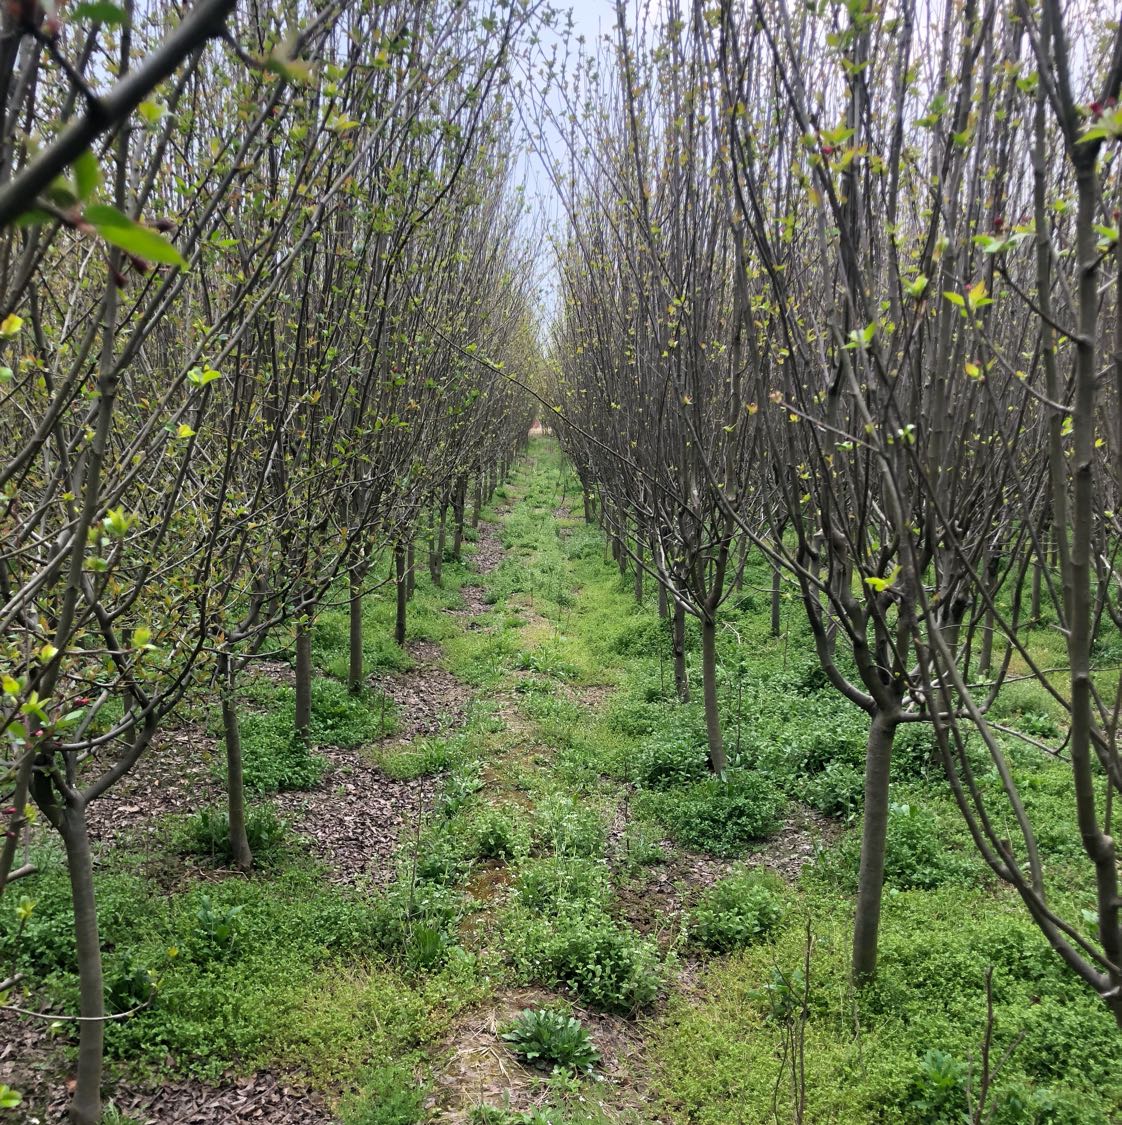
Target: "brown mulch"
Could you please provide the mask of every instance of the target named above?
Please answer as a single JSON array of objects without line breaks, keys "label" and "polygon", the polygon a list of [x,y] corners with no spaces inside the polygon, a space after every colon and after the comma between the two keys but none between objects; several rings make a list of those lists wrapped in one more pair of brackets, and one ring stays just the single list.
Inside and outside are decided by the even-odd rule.
[{"label": "brown mulch", "polygon": [[265,1121],[273,1125],[336,1125],[338,1119],[328,1109],[319,1095],[286,1085],[270,1072],[259,1072],[247,1078],[215,1087],[196,1082],[172,1082],[158,1089],[118,1094],[117,1108],[147,1125],[245,1125]]},{"label": "brown mulch", "polygon": [[416,664],[408,672],[371,677],[371,684],[394,702],[397,715],[397,728],[393,741],[408,741],[418,736],[435,734],[463,722],[472,698],[472,691],[438,663],[441,658],[440,645],[427,641],[413,641],[407,647]]},{"label": "brown mulch", "polygon": [[481,521],[477,530],[477,538],[471,558],[473,569],[484,577],[498,567],[505,553],[501,542],[499,525],[491,522]]},{"label": "brown mulch", "polygon": [[[146,1125],[246,1125],[268,1121],[269,1125],[337,1125],[337,1119],[318,1094],[287,1085],[270,1072],[263,1071],[244,1078],[226,1080],[214,1086],[195,1080],[173,1080],[156,1087],[107,1084],[107,1091],[117,1110]],[[24,1095],[18,1110],[4,1116],[2,1120],[33,1125],[65,1121],[72,1081],[57,1042],[43,1035],[42,1030],[32,1022],[0,1010],[0,1080]]]},{"label": "brown mulch", "polygon": [[329,868],[331,882],[346,884],[362,879],[380,887],[390,883],[394,874],[393,858],[403,838],[414,828],[418,818],[429,810],[439,779],[428,777],[403,782],[389,778],[358,749],[323,748],[319,751],[331,764],[316,789],[278,793],[272,800],[276,809],[307,841],[311,852]]},{"label": "brown mulch", "polygon": [[[482,1008],[477,1008],[460,1019],[451,1032],[446,1045],[446,1062],[439,1074],[428,1106],[445,1125],[463,1125],[470,1120],[471,1110],[478,1105],[509,1107],[516,1111],[525,1111],[549,1101],[549,1091],[543,1087],[544,1072],[522,1064],[506,1047],[500,1036],[501,1029],[523,1009],[553,1006],[559,1001],[556,994],[540,988],[526,988],[499,993]],[[616,1106],[640,1108],[648,1102],[639,1076],[641,1072],[642,1033],[635,1021],[573,1005],[573,1015],[584,1025],[602,1056],[596,1072],[604,1079],[604,1101]]]},{"label": "brown mulch", "polygon": [[221,744],[198,725],[188,724],[158,732],[153,742],[130,772],[89,808],[88,819],[91,841],[109,847],[127,836],[135,839],[156,838],[163,829],[160,819],[169,814],[185,814],[224,800],[224,787],[211,771],[212,761],[224,753]]},{"label": "brown mulch", "polygon": [[[795,804],[787,820],[777,833],[756,850],[734,860],[684,850],[665,840],[659,841],[668,857],[667,863],[650,867],[634,880],[619,887],[618,895],[620,915],[642,933],[657,937],[664,946],[671,942],[679,926],[682,914],[697,895],[728,875],[735,867],[766,868],[790,883],[795,882],[805,866],[813,860],[818,849],[835,841],[843,831],[843,826],[803,805]],[[628,818],[626,806],[620,804],[609,828],[609,837],[614,853],[620,849]]]}]

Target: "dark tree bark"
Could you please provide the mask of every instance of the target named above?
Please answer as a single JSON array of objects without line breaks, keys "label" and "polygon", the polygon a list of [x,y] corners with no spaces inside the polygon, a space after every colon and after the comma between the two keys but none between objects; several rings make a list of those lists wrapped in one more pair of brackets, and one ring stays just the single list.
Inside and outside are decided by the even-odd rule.
[{"label": "dark tree bark", "polygon": [[69,1120],[77,1125],[97,1125],[101,1120],[101,1087],[105,1016],[103,972],[93,879],[93,862],[87,830],[84,803],[79,803],[61,808],[58,828],[65,847],[73,907],[79,982],[79,1012],[81,1017],[75,1091],[69,1108]]},{"label": "dark tree bark", "polygon": [[348,688],[351,694],[360,694],[363,688],[364,676],[363,613],[363,594],[362,590],[364,575],[358,568],[353,568],[350,574]]},{"label": "dark tree bark", "polygon": [[311,682],[312,678],[311,631],[311,622],[303,618],[296,626],[295,655],[295,687],[296,695],[295,728],[297,736],[305,741],[309,734],[311,719]]},{"label": "dark tree bark", "polygon": [[859,880],[856,906],[853,953],[853,979],[858,983],[870,980],[876,972],[879,926],[884,875],[890,788],[890,763],[897,723],[894,717],[878,711],[871,722],[868,738],[864,782],[864,813]]},{"label": "dark tree bark", "polygon": [[686,662],[686,654],[685,635],[686,629],[685,612],[680,604],[675,603],[673,617],[672,648],[673,648],[675,683],[678,697],[681,702],[688,703],[690,699],[690,692]]},{"label": "dark tree bark", "polygon": [[243,763],[237,705],[235,664],[227,653],[220,653],[218,660],[218,671],[220,684],[223,733],[227,764],[227,795],[230,849],[233,863],[239,870],[248,871],[252,868],[253,856],[247,839]]},{"label": "dark tree bark", "polygon": [[409,593],[409,576],[411,569],[408,565],[406,548],[399,542],[394,547],[396,602],[396,610],[394,639],[399,647],[405,647],[407,622],[407,612]]},{"label": "dark tree bark", "polygon": [[721,731],[717,683],[716,622],[712,615],[706,613],[701,620],[702,646],[703,697],[709,750],[709,767],[714,774],[722,774],[728,765]]}]

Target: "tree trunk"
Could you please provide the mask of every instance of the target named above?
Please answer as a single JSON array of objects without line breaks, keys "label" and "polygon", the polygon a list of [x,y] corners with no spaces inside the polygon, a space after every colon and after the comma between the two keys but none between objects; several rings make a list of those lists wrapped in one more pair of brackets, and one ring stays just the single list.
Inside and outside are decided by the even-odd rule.
[{"label": "tree trunk", "polygon": [[298,622],[296,629],[295,656],[295,682],[296,700],[295,729],[299,739],[306,740],[309,733],[311,718],[311,687],[312,671],[311,648],[311,621],[305,618]]},{"label": "tree trunk", "polygon": [[704,706],[709,752],[709,763],[711,771],[716,774],[724,773],[727,765],[720,722],[716,676],[717,668],[716,645],[716,622],[710,615],[702,617],[702,665]]},{"label": "tree trunk", "polygon": [[407,559],[406,558],[407,575],[406,582],[407,590],[406,595],[408,599],[412,598],[415,592],[416,580],[415,555],[414,540],[410,539],[406,549]]},{"label": "tree trunk", "polygon": [[438,585],[440,561],[437,555],[437,517],[434,510],[429,512],[428,563],[430,574],[430,579],[434,585]]},{"label": "tree trunk", "polygon": [[472,507],[471,526],[473,529],[477,529],[479,525],[481,516],[481,511],[483,504],[483,485],[482,476],[477,473],[474,482],[473,509]]},{"label": "tree trunk", "polygon": [[781,635],[781,574],[777,566],[772,570],[771,583],[771,636],[777,638]]},{"label": "tree trunk", "polygon": [[407,608],[409,593],[409,574],[406,550],[400,542],[395,544],[394,551],[396,598],[396,613],[394,638],[399,647],[405,647],[407,618]]},{"label": "tree trunk", "polygon": [[1032,569],[1030,614],[1033,625],[1039,623],[1041,612],[1041,594],[1043,565],[1039,556],[1034,559]]},{"label": "tree trunk", "polygon": [[658,611],[660,619],[665,620],[669,612],[667,595],[665,586],[660,582],[658,585]]},{"label": "tree trunk", "polygon": [[983,677],[990,672],[992,663],[993,640],[994,632],[994,615],[992,607],[987,607],[984,617],[981,640],[978,669],[978,674]]},{"label": "tree trunk", "polygon": [[675,602],[673,617],[673,629],[672,640],[676,689],[679,700],[683,703],[688,703],[690,699],[690,692],[685,655],[685,611],[679,604]]},{"label": "tree trunk", "polygon": [[873,717],[868,736],[864,784],[864,817],[854,934],[852,973],[855,985],[871,980],[876,970],[878,936],[884,875],[886,843],[890,788],[890,763],[897,721],[879,710]]},{"label": "tree trunk", "polygon": [[363,599],[362,588],[364,575],[356,569],[352,569],[350,573],[349,638],[348,688],[351,694],[361,694],[364,676],[363,621]]},{"label": "tree trunk", "polygon": [[430,576],[434,585],[438,587],[443,587],[442,569],[447,533],[447,503],[442,501],[439,506],[439,512],[432,550],[430,554]]},{"label": "tree trunk", "polygon": [[637,604],[641,606],[643,602],[644,590],[644,570],[643,566],[644,550],[644,544],[641,537],[636,537],[636,558],[634,584],[634,596]]},{"label": "tree trunk", "polygon": [[594,514],[592,508],[591,496],[587,487],[582,487],[582,495],[585,524],[593,524]]},{"label": "tree trunk", "polygon": [[454,524],[452,556],[457,563],[461,561],[466,501],[467,480],[466,475],[461,474],[457,479],[453,495],[453,506]]},{"label": "tree trunk", "polygon": [[750,546],[748,538],[744,537],[741,543],[735,581],[735,588],[738,592],[742,590],[744,573],[746,566]]},{"label": "tree trunk", "polygon": [[80,805],[62,808],[59,829],[65,848],[73,905],[79,985],[79,1013],[83,1018],[80,1025],[75,1090],[69,1107],[69,1121],[74,1125],[97,1125],[101,1120],[101,1086],[104,1037],[104,990],[101,953],[94,890],[92,853],[89,845],[84,806]]},{"label": "tree trunk", "polygon": [[229,839],[232,861],[239,870],[250,871],[253,859],[247,836],[246,823],[243,762],[236,699],[236,677],[233,660],[223,652],[219,657],[219,675],[221,687],[221,711],[227,763],[227,790]]}]

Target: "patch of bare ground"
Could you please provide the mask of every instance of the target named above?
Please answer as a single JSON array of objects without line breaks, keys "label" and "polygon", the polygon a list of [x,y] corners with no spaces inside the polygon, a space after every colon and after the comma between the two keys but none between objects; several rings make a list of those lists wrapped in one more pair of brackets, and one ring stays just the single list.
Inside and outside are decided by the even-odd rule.
[{"label": "patch of bare ground", "polygon": [[481,521],[477,529],[477,538],[471,558],[472,567],[480,576],[485,576],[498,567],[505,553],[501,542],[500,525],[487,521]]},{"label": "patch of bare ground", "polygon": [[[242,1078],[232,1077],[213,1086],[196,1080],[174,1080],[156,1086],[140,1083],[108,1083],[105,1092],[119,1111],[146,1125],[261,1125],[337,1125],[337,1120],[319,1094],[288,1085],[271,1072],[264,1071]],[[47,1022],[18,1017],[0,1009],[0,1081],[20,1091],[24,1098],[15,1115],[4,1119],[29,1125],[45,1125],[66,1120],[73,1079],[60,1042],[46,1034]]]},{"label": "patch of bare ground", "polygon": [[[789,883],[796,881],[804,867],[814,859],[818,851],[836,841],[843,831],[843,826],[802,804],[794,804],[784,824],[775,835],[754,850],[737,859],[724,859],[683,849],[666,840],[660,841],[667,858],[665,863],[649,867],[638,877],[622,884],[618,894],[618,914],[638,930],[659,940],[660,945],[668,946],[679,928],[681,916],[698,895],[729,874],[735,866],[769,869]],[[622,856],[628,817],[627,803],[621,802],[609,830],[613,853]]]},{"label": "patch of bare ground", "polygon": [[431,777],[405,781],[390,779],[359,750],[324,748],[319,751],[330,763],[323,779],[315,789],[280,793],[273,798],[277,811],[307,840],[310,851],[328,868],[330,881],[346,885],[360,879],[378,887],[390,883],[394,874],[394,857],[401,841],[430,807],[438,782]]},{"label": "patch of bare ground", "polygon": [[190,723],[158,732],[151,745],[128,774],[89,807],[88,818],[91,839],[96,844],[111,846],[127,836],[133,841],[149,840],[154,845],[161,843],[166,829],[161,819],[168,815],[191,813],[223,799],[223,787],[210,770],[214,759],[223,753],[220,742],[206,733],[201,725]]},{"label": "patch of bare ground", "polygon": [[392,701],[396,708],[397,726],[393,741],[408,741],[418,736],[434,734],[462,722],[472,699],[472,690],[440,665],[442,653],[439,645],[433,642],[419,640],[408,643],[408,651],[416,664],[407,672],[371,677],[371,684]]},{"label": "patch of bare ground", "polygon": [[[475,1106],[488,1105],[527,1111],[550,1100],[545,1071],[523,1065],[506,1047],[501,1038],[501,1029],[524,1009],[556,1005],[557,995],[541,988],[505,990],[460,1018],[452,1028],[443,1051],[446,1061],[437,1078],[429,1106],[436,1120],[447,1125],[466,1125]],[[602,1057],[596,1071],[603,1089],[593,1089],[587,1097],[601,1104],[609,1117],[620,1112],[640,1113],[649,1100],[642,1078],[642,1032],[634,1020],[574,1006],[573,1014],[586,1028]]]},{"label": "patch of bare ground", "polygon": [[288,1085],[270,1072],[263,1071],[243,1079],[213,1087],[197,1082],[177,1082],[166,1084],[154,1090],[120,1091],[115,1102],[121,1111],[148,1125],[245,1125],[264,1122],[274,1125],[336,1125],[337,1119],[318,1094]]}]

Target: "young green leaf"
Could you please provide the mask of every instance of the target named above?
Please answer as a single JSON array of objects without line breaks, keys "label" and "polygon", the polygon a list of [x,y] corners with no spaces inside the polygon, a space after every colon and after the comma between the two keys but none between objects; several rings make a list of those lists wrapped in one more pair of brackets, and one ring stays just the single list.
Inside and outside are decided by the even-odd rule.
[{"label": "young green leaf", "polygon": [[90,150],[86,150],[74,163],[75,182],[80,200],[86,201],[93,197],[101,185],[102,179],[100,169],[96,159]]},{"label": "young green leaf", "polygon": [[138,258],[161,264],[173,265],[186,269],[188,264],[181,253],[161,234],[132,220],[110,205],[99,204],[86,207],[85,218],[106,242]]},{"label": "young green leaf", "polygon": [[114,26],[124,25],[127,21],[127,14],[122,8],[108,0],[86,0],[78,5],[70,12],[70,18],[74,20],[94,22]]}]

